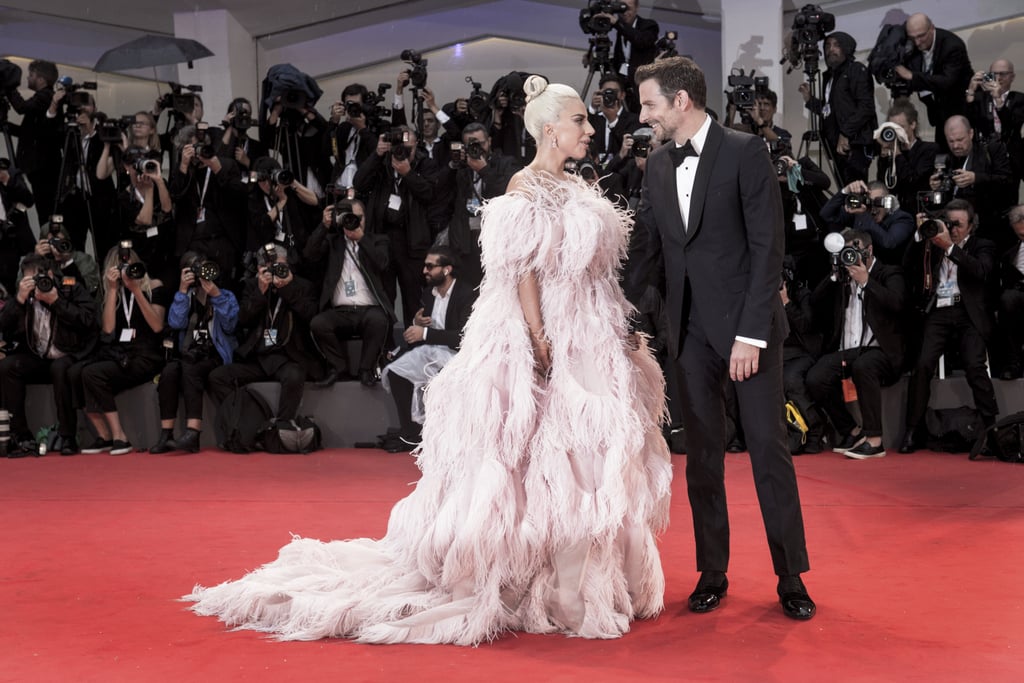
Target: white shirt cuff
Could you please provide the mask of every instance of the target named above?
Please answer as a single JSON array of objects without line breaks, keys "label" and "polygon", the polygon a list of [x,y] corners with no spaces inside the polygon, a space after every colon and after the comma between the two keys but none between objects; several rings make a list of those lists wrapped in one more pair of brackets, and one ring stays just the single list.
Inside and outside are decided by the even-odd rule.
[{"label": "white shirt cuff", "polygon": [[767,349],[767,341],[736,335],[735,340],[763,349]]},{"label": "white shirt cuff", "polygon": [[430,328],[424,328],[423,336],[422,341],[424,342],[427,340],[428,330]]},{"label": "white shirt cuff", "polygon": [[436,118],[440,125],[444,125],[451,119],[444,111],[439,109],[436,113]]},{"label": "white shirt cuff", "polygon": [[396,93],[394,96],[394,100],[393,109],[404,109],[404,101],[403,96]]}]

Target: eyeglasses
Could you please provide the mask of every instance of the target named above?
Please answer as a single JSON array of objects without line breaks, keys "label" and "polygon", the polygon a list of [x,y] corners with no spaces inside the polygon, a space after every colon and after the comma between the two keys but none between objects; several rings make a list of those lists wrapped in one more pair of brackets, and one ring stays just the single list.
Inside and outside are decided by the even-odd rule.
[{"label": "eyeglasses", "polygon": [[1014,72],[1010,71],[993,71],[992,74],[997,77],[1004,77],[1008,76],[1013,75]]},{"label": "eyeglasses", "polygon": [[424,262],[423,267],[426,270],[434,270],[432,269],[443,267],[443,264],[436,263]]}]

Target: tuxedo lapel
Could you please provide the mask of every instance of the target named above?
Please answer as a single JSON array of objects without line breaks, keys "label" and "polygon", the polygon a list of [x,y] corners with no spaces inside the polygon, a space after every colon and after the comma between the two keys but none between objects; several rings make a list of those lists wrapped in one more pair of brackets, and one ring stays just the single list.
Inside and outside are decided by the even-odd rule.
[{"label": "tuxedo lapel", "polygon": [[666,207],[661,212],[666,220],[665,225],[669,227],[681,240],[685,240],[685,229],[683,224],[678,201],[678,194],[676,178],[676,169],[666,148],[657,150],[648,163],[657,161],[663,170],[658,176],[651,177],[660,177],[659,183],[652,183],[651,191],[656,195],[670,198],[672,200],[658,203],[660,207]]},{"label": "tuxedo lapel", "polygon": [[689,210],[689,217],[686,227],[686,244],[691,241],[700,228],[708,184],[718,151],[724,136],[722,128],[716,123],[712,121],[707,134],[703,148],[700,153]]}]

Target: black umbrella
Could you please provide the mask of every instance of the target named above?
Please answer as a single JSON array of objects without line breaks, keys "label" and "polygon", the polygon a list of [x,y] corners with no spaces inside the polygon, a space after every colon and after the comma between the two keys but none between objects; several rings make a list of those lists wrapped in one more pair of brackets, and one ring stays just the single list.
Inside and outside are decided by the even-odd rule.
[{"label": "black umbrella", "polygon": [[210,50],[195,40],[166,36],[148,35],[139,38],[109,50],[103,54],[94,67],[94,71],[117,71],[177,64],[185,61],[191,69],[193,60],[214,55]]}]

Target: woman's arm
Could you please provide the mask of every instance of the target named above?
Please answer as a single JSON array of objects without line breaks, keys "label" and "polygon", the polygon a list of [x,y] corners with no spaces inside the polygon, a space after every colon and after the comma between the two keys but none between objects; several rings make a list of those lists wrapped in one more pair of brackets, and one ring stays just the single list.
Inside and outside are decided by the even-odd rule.
[{"label": "woman's arm", "polygon": [[528,327],[535,358],[536,369],[539,374],[546,375],[551,369],[551,347],[544,328],[540,302],[540,288],[535,274],[531,272],[520,281],[518,287],[518,294],[525,321]]}]

